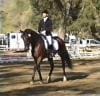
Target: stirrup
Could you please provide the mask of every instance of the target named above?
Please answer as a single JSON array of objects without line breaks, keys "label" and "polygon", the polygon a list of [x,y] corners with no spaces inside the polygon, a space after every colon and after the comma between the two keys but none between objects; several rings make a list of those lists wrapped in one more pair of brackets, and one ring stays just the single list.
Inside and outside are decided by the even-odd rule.
[{"label": "stirrup", "polygon": [[51,52],[49,55],[50,58],[53,58],[54,56],[53,52],[52,54]]},{"label": "stirrup", "polygon": [[54,54],[52,50],[48,49],[47,51],[47,55],[51,58],[54,57]]}]

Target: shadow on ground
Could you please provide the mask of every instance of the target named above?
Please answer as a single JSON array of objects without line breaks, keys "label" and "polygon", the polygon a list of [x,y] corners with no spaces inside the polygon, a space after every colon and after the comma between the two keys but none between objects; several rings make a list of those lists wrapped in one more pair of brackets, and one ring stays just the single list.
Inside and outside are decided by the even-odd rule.
[{"label": "shadow on ground", "polygon": [[[63,78],[55,78],[55,79],[50,82],[52,83],[46,84],[48,83],[41,84],[37,84],[37,83],[27,88],[23,89],[18,89],[6,92],[1,92],[0,95],[3,96],[35,96],[39,95],[40,96],[45,96],[42,94],[46,94],[48,92],[53,92],[51,91],[55,92],[61,90],[59,91],[64,90],[66,90],[77,91],[75,90],[80,91],[80,90],[75,88],[75,86],[74,88],[72,84],[72,86],[67,86],[67,84],[66,83],[70,81],[71,80],[82,79],[86,78],[89,74],[88,73],[80,72],[69,72],[67,75],[69,81],[65,82],[65,84],[62,82],[61,83],[62,79]],[[61,74],[57,72],[58,73],[53,74],[57,76],[56,77],[62,76],[62,74]],[[63,86],[60,86],[60,84],[63,84]],[[66,84],[66,86],[64,85]]]}]

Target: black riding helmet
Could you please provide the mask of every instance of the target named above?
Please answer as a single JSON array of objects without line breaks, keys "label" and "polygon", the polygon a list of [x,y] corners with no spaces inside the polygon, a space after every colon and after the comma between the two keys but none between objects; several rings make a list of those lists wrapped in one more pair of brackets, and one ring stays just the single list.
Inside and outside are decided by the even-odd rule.
[{"label": "black riding helmet", "polygon": [[41,12],[44,13],[49,14],[48,10],[44,10],[44,11]]}]

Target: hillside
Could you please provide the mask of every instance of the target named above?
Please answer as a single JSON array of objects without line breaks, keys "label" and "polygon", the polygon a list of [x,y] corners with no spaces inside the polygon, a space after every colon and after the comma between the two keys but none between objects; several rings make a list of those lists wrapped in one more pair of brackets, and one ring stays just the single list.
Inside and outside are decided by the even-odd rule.
[{"label": "hillside", "polygon": [[41,17],[41,14],[42,10],[47,9],[48,9],[53,20],[54,26],[54,31],[58,32],[61,35],[59,36],[63,36],[66,32],[75,34],[81,37],[81,38],[85,37],[86,38],[91,38],[93,37],[97,39],[100,39],[100,0],[8,0],[0,0],[0,1],[4,1],[3,4],[2,8],[0,8],[0,14],[2,18],[0,19],[2,27],[2,33],[13,32],[21,29],[30,28],[37,30],[38,23]]}]

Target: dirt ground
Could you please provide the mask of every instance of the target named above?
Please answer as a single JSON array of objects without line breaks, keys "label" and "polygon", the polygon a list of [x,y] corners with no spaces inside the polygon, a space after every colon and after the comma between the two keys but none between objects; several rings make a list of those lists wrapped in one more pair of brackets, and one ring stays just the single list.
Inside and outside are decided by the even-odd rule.
[{"label": "dirt ground", "polygon": [[36,72],[36,76],[34,84],[32,85],[29,83],[31,80],[33,64],[32,64],[33,62],[14,63],[12,64],[6,63],[8,64],[0,64],[0,96],[100,96],[100,60],[94,60],[96,61],[89,60],[87,61],[73,61],[74,68],[73,70],[69,70],[66,66],[66,70],[68,81],[64,82],[62,82],[62,73],[61,62],[59,61],[55,61],[55,68],[52,76],[52,80],[51,83],[46,83],[47,74],[48,74],[50,68],[48,63],[47,62],[43,62],[43,64],[41,64],[41,70],[44,81],[44,84],[40,84],[39,81],[38,75]]}]

